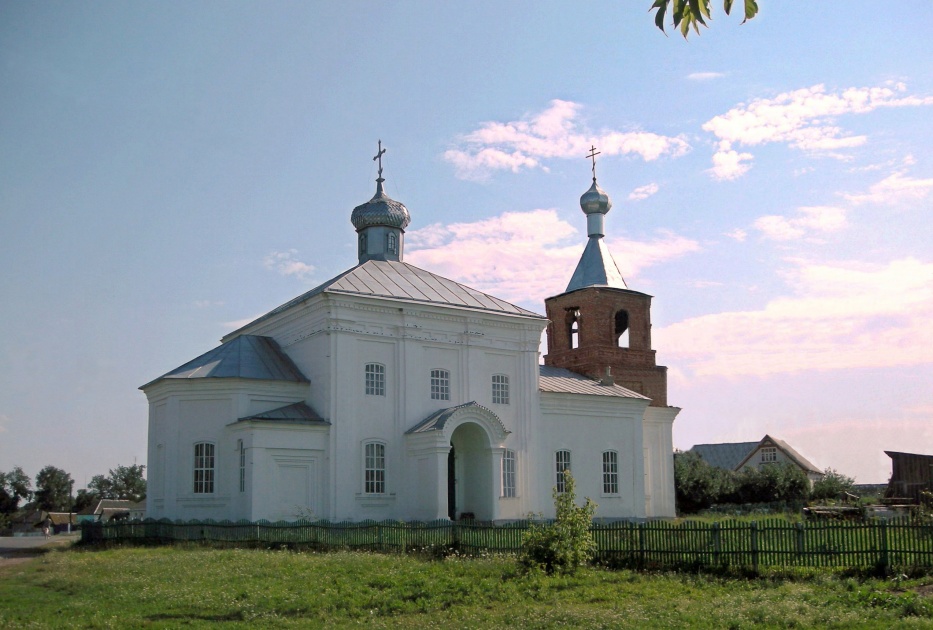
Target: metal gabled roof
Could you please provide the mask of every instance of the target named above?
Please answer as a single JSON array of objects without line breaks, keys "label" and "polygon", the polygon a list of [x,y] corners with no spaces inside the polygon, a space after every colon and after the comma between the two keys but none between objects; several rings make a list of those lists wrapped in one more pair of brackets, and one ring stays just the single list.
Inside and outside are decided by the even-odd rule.
[{"label": "metal gabled roof", "polygon": [[441,409],[433,413],[408,430],[407,429],[406,434],[424,433],[431,431],[443,431],[447,421],[456,413],[464,409],[473,408],[481,410],[496,420],[505,434],[509,433],[496,414],[484,406],[479,404],[474,401],[448,408]]},{"label": "metal gabled roof", "polygon": [[539,390],[543,392],[552,392],[591,395],[608,396],[649,400],[650,398],[616,384],[603,385],[600,381],[577,373],[564,368],[543,365],[539,365]]},{"label": "metal gabled roof", "polygon": [[[496,313],[546,319],[543,316],[467,286],[403,262],[369,260],[344,272],[313,289],[276,308],[238,330],[242,330],[302,303],[321,293],[333,293],[364,296],[444,306],[452,306]],[[239,331],[234,331],[224,338],[229,339]]]},{"label": "metal gabled roof", "polygon": [[620,271],[602,237],[595,237],[591,236],[588,240],[587,244],[569,283],[565,292],[569,292],[586,287],[609,287],[623,289],[628,288]]},{"label": "metal gabled roof", "polygon": [[272,338],[252,335],[240,335],[179,367],[140,387],[143,389],[163,379],[243,378],[248,379],[285,381],[304,383],[309,382],[299,369]]},{"label": "metal gabled roof", "polygon": [[237,419],[239,422],[248,421],[279,422],[307,424],[317,424],[330,425],[331,423],[320,416],[314,409],[304,402],[299,402],[272,410]]},{"label": "metal gabled roof", "polygon": [[761,442],[745,442],[740,443],[702,444],[693,446],[690,451],[695,452],[709,465],[730,470],[734,470]]}]

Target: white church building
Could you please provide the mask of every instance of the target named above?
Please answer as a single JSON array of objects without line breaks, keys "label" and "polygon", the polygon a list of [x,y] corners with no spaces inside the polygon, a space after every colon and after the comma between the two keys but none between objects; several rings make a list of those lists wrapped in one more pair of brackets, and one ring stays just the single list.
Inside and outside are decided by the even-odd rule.
[{"label": "white church building", "polygon": [[[598,519],[637,519],[675,516],[671,426],[679,410],[666,404],[666,368],[657,366],[651,345],[650,296],[628,288],[602,239],[604,218],[612,204],[595,182],[580,200],[588,225],[588,242],[566,289],[545,301],[546,317],[404,262],[404,236],[411,217],[405,206],[384,194],[381,159],[375,197],[354,209],[350,218],[358,234],[359,264],[225,336],[219,346],[141,387],[149,401],[147,518],[290,521],[311,515],[335,521],[469,519],[500,521],[526,518],[530,513],[554,516],[552,489],[563,487],[563,469],[572,469],[579,494],[598,502]],[[548,354],[540,365],[539,340],[547,328]]]}]

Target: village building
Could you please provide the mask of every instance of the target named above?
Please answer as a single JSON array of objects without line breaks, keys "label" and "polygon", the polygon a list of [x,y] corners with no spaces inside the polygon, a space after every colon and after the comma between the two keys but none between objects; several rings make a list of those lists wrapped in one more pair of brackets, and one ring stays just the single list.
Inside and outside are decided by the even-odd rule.
[{"label": "village building", "polygon": [[804,472],[812,485],[823,478],[823,472],[784,440],[765,435],[759,442],[704,444],[696,445],[689,450],[696,453],[709,465],[738,472],[748,468],[758,468],[773,464],[790,464],[798,467]]},{"label": "village building", "polygon": [[[579,493],[598,502],[598,518],[637,519],[675,516],[671,428],[679,409],[667,405],[666,368],[657,366],[651,345],[650,296],[628,288],[604,242],[604,219],[612,203],[595,181],[580,200],[588,225],[588,242],[566,289],[545,302],[547,317],[404,262],[404,236],[411,217],[407,208],[384,192],[381,154],[375,195],[349,216],[358,234],[358,264],[224,337],[219,346],[141,387],[149,401],[147,518],[285,520],[310,517],[337,520],[399,520],[474,519],[491,522],[521,519],[532,513],[554,516],[552,488],[563,488],[563,470],[572,469]],[[540,366],[539,343],[546,327],[549,352]]]}]

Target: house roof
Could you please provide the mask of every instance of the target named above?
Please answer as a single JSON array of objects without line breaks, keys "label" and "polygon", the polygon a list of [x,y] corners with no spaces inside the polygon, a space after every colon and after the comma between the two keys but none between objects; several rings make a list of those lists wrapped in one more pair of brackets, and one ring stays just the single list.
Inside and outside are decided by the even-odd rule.
[{"label": "house roof", "polygon": [[773,446],[778,448],[792,461],[805,471],[819,473],[823,472],[784,441],[766,434],[759,442],[708,444],[696,445],[689,450],[698,453],[701,458],[710,465],[731,470],[736,470],[743,466],[748,460],[760,447]]},{"label": "house roof", "polygon": [[140,387],[141,390],[164,379],[236,378],[299,382],[309,382],[294,363],[281,349],[275,340],[269,337],[246,335],[240,335],[179,367]]},{"label": "house roof", "polygon": [[330,425],[330,422],[324,419],[312,408],[304,402],[298,402],[269,411],[237,419],[239,422],[250,421],[295,423],[302,424],[315,424]]},{"label": "house roof", "polygon": [[558,367],[539,365],[539,390],[543,392],[552,392],[632,398],[650,400],[650,398],[621,386],[613,384],[604,385],[598,380]]},{"label": "house roof", "polygon": [[744,442],[740,443],[700,444],[692,447],[690,451],[695,452],[708,464],[715,467],[724,468],[729,470],[733,470],[758,446],[760,442]]},{"label": "house roof", "polygon": [[403,262],[393,261],[367,260],[282,305],[226,336],[225,340],[237,335],[239,331],[298,305],[319,294],[330,293],[357,295],[419,303],[461,307],[498,313],[545,319],[543,316],[477,290]]}]

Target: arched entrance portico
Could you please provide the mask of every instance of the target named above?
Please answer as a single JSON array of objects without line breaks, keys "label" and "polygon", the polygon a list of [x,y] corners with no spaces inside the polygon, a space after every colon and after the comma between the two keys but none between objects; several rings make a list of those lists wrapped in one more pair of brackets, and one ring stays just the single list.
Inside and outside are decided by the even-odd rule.
[{"label": "arched entrance portico", "polygon": [[492,449],[484,429],[478,424],[471,422],[464,422],[455,429],[451,437],[451,446],[448,469],[448,516],[455,521],[465,514],[471,514],[478,520],[491,520],[494,516],[494,494],[493,473],[495,464]]},{"label": "arched entrance portico", "polygon": [[[460,406],[439,410],[408,431],[410,449],[413,455],[426,463],[422,470],[435,470],[440,474],[433,480],[422,477],[419,481],[424,491],[431,495],[431,487],[436,488],[434,510],[422,503],[423,507],[441,517],[445,516],[453,520],[459,519],[465,514],[470,514],[478,520],[495,520],[497,516],[497,500],[501,483],[501,459],[504,441],[509,433],[500,420],[492,411],[474,402],[470,402]],[[426,464],[433,456],[436,465]],[[427,495],[422,494],[422,499],[429,500]]]}]

